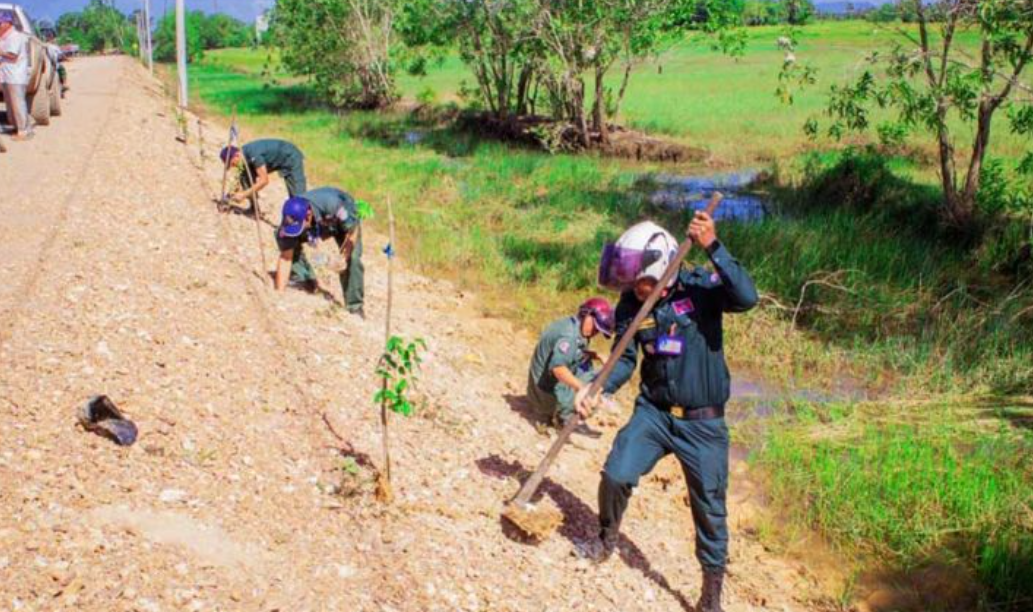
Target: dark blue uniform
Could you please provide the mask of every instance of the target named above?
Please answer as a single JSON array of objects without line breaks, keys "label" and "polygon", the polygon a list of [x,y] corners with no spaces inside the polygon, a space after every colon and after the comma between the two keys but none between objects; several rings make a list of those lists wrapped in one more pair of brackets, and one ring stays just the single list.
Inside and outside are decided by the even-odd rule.
[{"label": "dark blue uniform", "polygon": [[[754,283],[743,267],[717,240],[707,251],[717,273],[701,268],[681,272],[674,286],[658,303],[635,336],[604,386],[604,393],[614,394],[632,375],[642,352],[640,391],[631,420],[620,431],[606,461],[599,493],[600,513],[603,541],[615,538],[633,488],[666,455],[673,452],[680,461],[687,480],[696,532],[696,555],[705,570],[723,570],[727,557],[726,499],[729,437],[722,411],[730,395],[730,378],[723,351],[722,317],[725,312],[744,312],[756,305],[758,298]],[[624,333],[642,304],[631,291],[622,295],[616,311],[617,338]]]}]

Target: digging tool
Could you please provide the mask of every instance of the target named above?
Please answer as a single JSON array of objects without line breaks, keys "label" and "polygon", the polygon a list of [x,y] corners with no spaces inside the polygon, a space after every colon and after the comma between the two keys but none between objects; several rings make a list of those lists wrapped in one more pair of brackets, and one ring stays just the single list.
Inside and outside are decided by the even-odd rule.
[{"label": "digging tool", "polygon": [[[530,502],[552,464],[576,427],[581,423],[582,419],[578,417],[569,420],[536,469],[526,481],[513,499],[508,503],[502,515],[529,536],[541,540],[563,521],[556,510],[548,511],[536,508]],[[609,356],[600,373],[592,382],[587,392],[588,398],[597,396],[644,320],[650,313],[671,280],[677,273],[682,262],[692,248],[692,239],[685,239],[654,288]],[[723,198],[722,193],[714,192],[705,209],[711,217]]]},{"label": "digging tool", "polygon": [[[226,205],[227,197],[227,183],[229,168],[228,162],[223,162],[224,166],[220,196],[217,204],[220,208]],[[236,110],[236,106],[234,106],[232,114],[231,123],[228,134],[226,148],[233,146],[237,139]]]}]

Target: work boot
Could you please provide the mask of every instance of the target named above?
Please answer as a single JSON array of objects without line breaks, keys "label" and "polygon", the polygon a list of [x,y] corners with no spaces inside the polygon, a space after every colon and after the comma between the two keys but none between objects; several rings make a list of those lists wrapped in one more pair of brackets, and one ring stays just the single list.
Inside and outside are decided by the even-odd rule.
[{"label": "work boot", "polygon": [[360,319],[365,320],[366,318],[364,311],[364,308],[361,307],[347,311],[351,314],[359,317]]},{"label": "work boot", "polygon": [[724,612],[721,603],[721,596],[724,574],[724,569],[713,569],[709,570],[705,569],[703,572],[703,585],[702,592],[697,607],[697,612]]},{"label": "work boot", "polygon": [[599,565],[604,563],[610,559],[617,547],[619,536],[617,533],[609,533],[604,531],[597,537],[577,543],[574,550],[574,555],[580,558],[587,559],[593,563]]}]

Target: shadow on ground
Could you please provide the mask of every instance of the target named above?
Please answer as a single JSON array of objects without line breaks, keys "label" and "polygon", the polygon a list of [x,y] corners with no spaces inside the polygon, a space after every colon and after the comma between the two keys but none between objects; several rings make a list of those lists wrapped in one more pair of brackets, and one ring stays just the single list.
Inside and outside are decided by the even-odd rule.
[{"label": "shadow on ground", "polygon": [[[546,496],[559,508],[564,518],[558,532],[575,546],[597,536],[599,529],[598,517],[591,507],[566,488],[546,477],[531,501],[536,503]],[[630,567],[639,571],[647,579],[674,597],[685,611],[691,611],[695,609],[688,597],[678,589],[674,588],[666,577],[654,568],[642,550],[623,533],[618,544],[619,559]],[[502,479],[514,479],[520,484],[530,475],[530,471],[517,461],[509,461],[494,454],[476,461],[481,472],[489,476]],[[501,527],[505,535],[515,541],[527,544],[533,544],[520,530],[513,526],[504,518],[500,518]]]}]

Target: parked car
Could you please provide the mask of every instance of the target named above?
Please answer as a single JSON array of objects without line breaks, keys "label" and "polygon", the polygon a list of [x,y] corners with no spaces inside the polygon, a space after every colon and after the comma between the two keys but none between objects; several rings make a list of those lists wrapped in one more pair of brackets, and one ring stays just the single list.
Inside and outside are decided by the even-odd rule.
[{"label": "parked car", "polygon": [[[27,102],[31,116],[38,125],[49,125],[51,116],[59,116],[61,112],[61,87],[56,68],[46,50],[45,44],[38,38],[31,19],[20,5],[0,2],[0,11],[14,15],[14,25],[20,31],[28,35],[29,41],[30,80],[27,90]],[[0,92],[0,101],[2,101],[2,92]]]}]

